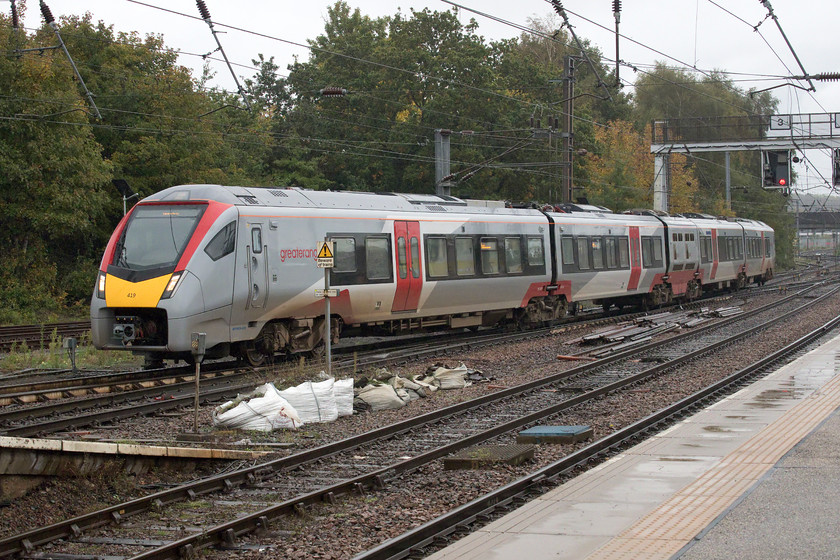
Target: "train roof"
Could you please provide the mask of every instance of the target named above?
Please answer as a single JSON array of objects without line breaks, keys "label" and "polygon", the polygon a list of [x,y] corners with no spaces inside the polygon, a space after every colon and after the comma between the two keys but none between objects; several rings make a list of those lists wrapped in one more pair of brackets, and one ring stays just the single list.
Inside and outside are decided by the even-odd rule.
[{"label": "train roof", "polygon": [[140,201],[167,201],[212,200],[237,206],[262,207],[332,208],[365,210],[483,214],[522,215],[539,216],[543,210],[562,220],[563,215],[576,215],[580,217],[598,216],[609,221],[623,221],[633,214],[637,220],[661,219],[700,222],[706,221],[723,222],[740,222],[770,229],[762,222],[740,218],[725,218],[696,213],[670,214],[651,210],[631,210],[618,215],[605,207],[580,203],[541,207],[535,204],[507,206],[503,201],[472,200],[443,195],[384,192],[330,191],[319,191],[293,187],[248,187],[211,184],[186,184],[167,188]]},{"label": "train roof", "polygon": [[423,194],[385,192],[329,191],[318,191],[292,187],[250,187],[196,184],[169,187],[148,197],[143,201],[163,201],[212,200],[237,206],[262,207],[334,208],[347,209],[394,211],[445,212],[488,214],[500,213],[509,214],[540,215],[538,211],[531,209],[506,208],[503,201],[468,200],[450,196]]}]

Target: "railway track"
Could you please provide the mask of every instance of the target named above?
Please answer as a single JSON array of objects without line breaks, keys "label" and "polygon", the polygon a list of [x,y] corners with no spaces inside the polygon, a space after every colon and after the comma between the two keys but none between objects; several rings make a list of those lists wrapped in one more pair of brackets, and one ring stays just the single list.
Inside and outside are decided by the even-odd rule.
[{"label": "railway track", "polygon": [[75,337],[80,338],[91,331],[90,321],[72,321],[64,322],[0,327],[0,352],[8,352],[15,346],[20,346],[24,345],[30,349],[47,348],[55,341],[67,337]]},{"label": "railway track", "polygon": [[[301,512],[316,504],[334,502],[340,495],[387,487],[402,477],[457,449],[499,437],[535,421],[539,421],[612,392],[630,387],[667,369],[767,328],[774,319],[759,320],[757,316],[775,313],[764,308],[692,332],[626,352],[528,384],[495,393],[364,434],[302,452],[247,469],[206,479],[0,541],[0,556],[31,552],[39,545],[51,542],[55,553],[58,539],[68,540],[62,547],[69,554],[82,544],[88,551],[98,543],[107,554],[119,553],[140,558],[171,558],[189,556],[210,545],[234,546],[255,529],[269,530],[276,518]],[[153,509],[158,520],[162,508],[179,502],[179,516],[192,520],[181,530],[167,531],[166,543],[137,545],[138,536],[152,530],[139,514]],[[799,311],[803,293],[784,298],[779,304],[788,307],[787,317]],[[86,533],[101,525],[109,525],[108,537],[91,537]],[[646,369],[643,352],[666,362]],[[199,519],[206,520],[197,534],[190,534]],[[729,330],[710,343],[710,332]],[[423,442],[414,437],[423,426]],[[822,300],[814,299],[805,301],[812,306]],[[243,509],[251,510],[246,516],[241,515]],[[232,521],[219,522],[224,516]],[[745,328],[745,320],[754,324]]]},{"label": "railway track", "polygon": [[[0,423],[0,434],[19,437],[42,437],[53,433],[190,407],[194,404],[194,368],[182,366],[145,371],[74,375],[66,371],[65,375],[8,380],[0,385],[0,406]],[[507,332],[499,330],[455,335],[439,334],[396,340],[390,339],[338,347],[333,372],[351,375],[359,368],[370,369],[431,357],[437,357],[469,349],[501,345],[552,335],[560,329],[569,332],[645,316],[643,312],[613,315],[598,313],[591,319],[569,322],[561,326],[522,332]],[[264,382],[260,375],[270,372],[275,376],[290,373],[293,366],[289,362],[278,368],[265,367],[254,369],[229,360],[207,364],[202,370],[200,402],[204,404],[227,400]],[[688,305],[696,307],[714,301],[728,301],[730,295]]]},{"label": "railway track", "polygon": [[[630,320],[647,315],[647,311],[620,312],[614,311],[607,313],[592,309],[560,321],[550,328],[536,329],[522,333],[511,333],[503,329],[490,329],[477,332],[452,333],[448,331],[399,337],[351,338],[344,340],[332,350],[334,355],[333,370],[345,374],[353,374],[362,363],[367,367],[391,364],[428,355],[438,355],[448,349],[462,349],[471,345],[511,342],[531,336],[548,333],[559,328],[566,330],[581,330],[601,325]],[[97,394],[120,391],[155,385],[165,385],[193,378],[194,367],[174,365],[169,367],[129,371],[49,370],[27,370],[0,375],[0,405],[20,404],[78,396],[86,393]],[[749,288],[735,293],[709,297],[681,306],[687,309],[723,302],[735,297],[745,297],[777,291],[777,287]],[[231,360],[204,362],[202,372],[215,375],[228,371],[235,371],[240,365]],[[281,374],[299,367],[296,357],[285,361],[281,356],[275,363],[254,369],[257,371],[272,371]],[[323,363],[318,360],[309,360],[310,368],[323,368]],[[799,282],[790,285],[791,289],[811,285],[811,282]]]},{"label": "railway track", "polygon": [[749,365],[716,383],[615,432],[597,440],[591,444],[514,481],[366,551],[354,556],[352,560],[392,560],[409,557],[421,557],[448,544],[472,530],[543,494],[582,465],[598,461],[635,444],[640,440],[664,429],[687,415],[736,391],[751,380],[772,370],[775,364],[795,356],[809,346],[837,330],[840,325],[840,317],[837,317],[776,352]]}]

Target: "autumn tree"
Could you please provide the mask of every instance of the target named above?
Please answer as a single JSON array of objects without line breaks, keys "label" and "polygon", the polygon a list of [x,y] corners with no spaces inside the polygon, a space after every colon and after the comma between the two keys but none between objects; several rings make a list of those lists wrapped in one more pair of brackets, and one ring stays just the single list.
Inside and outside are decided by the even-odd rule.
[{"label": "autumn tree", "polygon": [[[606,206],[617,212],[633,208],[653,208],[654,156],[650,151],[649,128],[640,134],[630,121],[612,121],[608,125],[595,128],[595,151],[585,156],[583,164],[591,180],[585,190],[589,202]],[[684,156],[672,153],[670,162],[671,180],[670,212],[699,211],[695,200],[699,183]]]}]

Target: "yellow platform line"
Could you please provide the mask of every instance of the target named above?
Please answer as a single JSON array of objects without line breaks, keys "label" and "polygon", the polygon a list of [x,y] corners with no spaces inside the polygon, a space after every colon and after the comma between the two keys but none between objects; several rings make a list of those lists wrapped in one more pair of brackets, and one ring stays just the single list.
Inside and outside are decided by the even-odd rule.
[{"label": "yellow platform line", "polygon": [[587,556],[587,560],[612,560],[627,559],[666,560],[678,552],[720,515],[772,468],[778,461],[840,406],[840,376],[835,376],[822,387],[721,460],[721,462],[599,549]]}]

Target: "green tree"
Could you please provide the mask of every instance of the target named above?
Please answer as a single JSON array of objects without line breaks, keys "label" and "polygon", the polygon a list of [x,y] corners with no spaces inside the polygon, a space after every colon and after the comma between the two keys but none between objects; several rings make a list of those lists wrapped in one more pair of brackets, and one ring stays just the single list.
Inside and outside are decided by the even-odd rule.
[{"label": "green tree", "polygon": [[[4,246],[4,265],[0,278],[0,320],[7,321],[20,318],[38,319],[44,313],[57,313],[69,291],[72,300],[85,297],[69,272],[77,262],[85,262],[96,248],[92,240],[108,205],[110,165],[100,157],[101,147],[95,139],[86,102],[80,95],[70,67],[60,51],[47,51],[42,57],[35,53],[0,57],[0,167],[0,246]],[[0,15],[0,41],[8,50],[37,47],[43,43],[12,30],[8,20]],[[90,295],[93,279],[89,278],[83,293]]]}]

